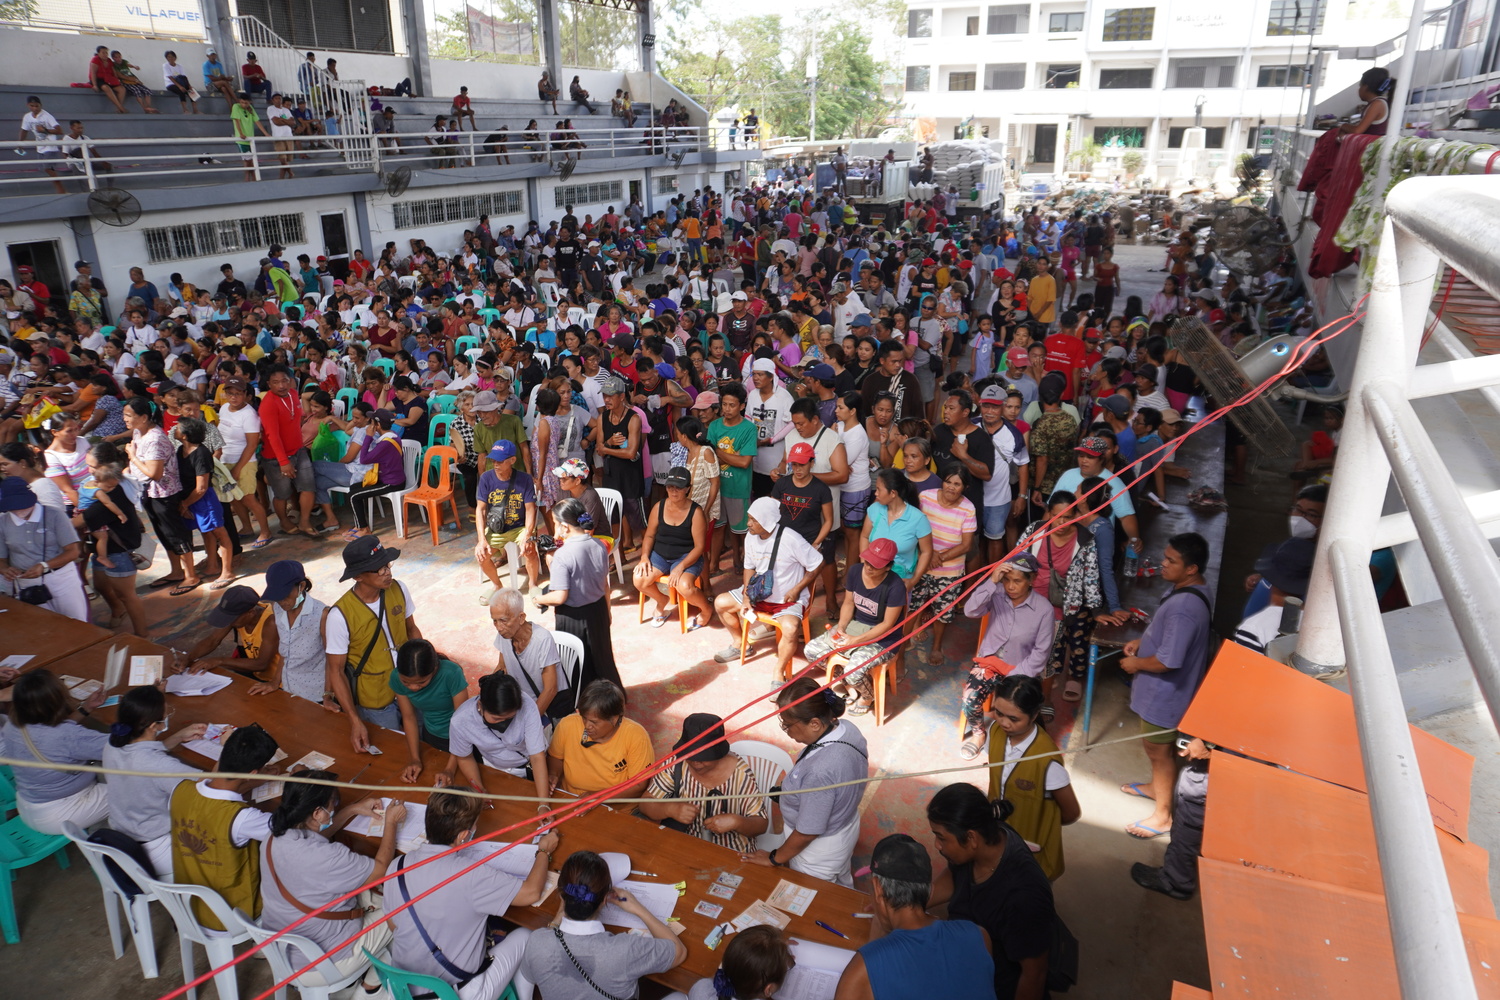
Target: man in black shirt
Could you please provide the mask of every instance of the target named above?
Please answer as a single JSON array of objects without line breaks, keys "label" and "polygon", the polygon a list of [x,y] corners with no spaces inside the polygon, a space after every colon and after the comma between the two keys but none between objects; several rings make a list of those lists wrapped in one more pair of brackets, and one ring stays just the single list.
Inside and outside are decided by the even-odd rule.
[{"label": "man in black shirt", "polygon": [[595,239],[589,243],[586,253],[582,256],[579,266],[580,274],[587,287],[596,295],[602,294],[607,285],[607,277],[605,271],[605,261],[600,255],[599,251],[601,244]]},{"label": "man in black shirt", "polygon": [[563,288],[571,289],[578,279],[578,270],[582,255],[583,248],[574,237],[574,229],[565,225],[561,230],[556,249],[555,259],[559,280]]},{"label": "man in black shirt", "polygon": [[[964,496],[973,503],[976,514],[982,514],[984,485],[991,477],[995,460],[995,451],[992,437],[972,421],[972,397],[966,390],[956,390],[948,395],[942,409],[942,423],[934,429],[931,439],[933,456],[940,470],[949,462],[957,462],[965,467],[970,477]],[[971,555],[979,556],[975,550]]]},{"label": "man in black shirt", "polygon": [[216,289],[217,294],[225,296],[232,307],[248,296],[248,291],[244,283],[234,277],[232,264],[224,263],[220,269],[224,277],[218,285]]},{"label": "man in black shirt", "polygon": [[565,205],[565,214],[561,221],[562,228],[568,230],[570,235],[578,233],[579,223],[572,205]]},{"label": "man in black shirt", "polygon": [[873,409],[876,396],[882,392],[889,392],[896,397],[896,420],[907,418],[923,419],[924,405],[922,401],[920,387],[914,375],[904,369],[904,346],[897,340],[886,340],[880,347],[876,369],[865,378],[862,387],[863,401],[867,412]]},{"label": "man in black shirt", "polygon": [[782,505],[781,524],[798,532],[823,555],[826,567],[831,565],[832,546],[824,543],[831,540],[834,526],[833,502],[831,488],[811,473],[816,454],[813,446],[803,441],[791,446],[785,464],[789,471],[776,482],[771,495]]}]

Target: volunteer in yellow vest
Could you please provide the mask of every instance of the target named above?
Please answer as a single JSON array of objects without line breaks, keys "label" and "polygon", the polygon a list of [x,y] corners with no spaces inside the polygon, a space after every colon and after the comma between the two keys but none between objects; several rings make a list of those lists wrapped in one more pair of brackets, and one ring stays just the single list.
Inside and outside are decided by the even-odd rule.
[{"label": "volunteer in yellow vest", "polygon": [[995,689],[990,714],[996,720],[989,741],[989,761],[1004,766],[990,768],[990,800],[1004,798],[1015,807],[1007,823],[1031,845],[1036,859],[1048,879],[1055,880],[1065,871],[1061,828],[1079,820],[1081,810],[1060,756],[1037,756],[1057,753],[1057,745],[1037,722],[1044,700],[1039,679],[1013,673],[1002,678]]},{"label": "volunteer in yellow vest", "polygon": [[400,554],[400,550],[382,546],[378,537],[369,534],[347,543],[342,553],[345,569],[340,581],[354,579],[354,585],[326,612],[323,629],[327,666],[325,707],[332,707],[333,701],[349,720],[351,743],[361,753],[369,747],[367,723],[393,729],[401,728],[400,711],[388,681],[394,669],[397,650],[409,639],[423,638],[414,617],[415,607],[409,590],[393,578],[391,564]]},{"label": "volunteer in yellow vest", "polygon": [[[279,635],[270,603],[262,602],[254,589],[244,586],[234,586],[225,591],[217,606],[207,614],[207,623],[211,631],[185,654],[183,661],[187,669],[195,672],[223,668],[260,680],[266,679],[279,653]],[[232,631],[236,647],[233,655],[225,657],[211,655]]]},{"label": "volunteer in yellow vest", "polygon": [[[172,795],[170,804],[173,881],[202,886],[218,892],[231,907],[257,918],[261,908],[259,843],[270,837],[270,814],[250,804],[244,796],[259,782],[249,779],[232,779],[211,776],[197,782],[180,781]],[[275,739],[257,724],[234,730],[226,739],[215,771],[227,773],[255,773],[266,767],[279,748]],[[206,906],[194,901],[195,914],[202,925],[213,930],[227,930]]]}]

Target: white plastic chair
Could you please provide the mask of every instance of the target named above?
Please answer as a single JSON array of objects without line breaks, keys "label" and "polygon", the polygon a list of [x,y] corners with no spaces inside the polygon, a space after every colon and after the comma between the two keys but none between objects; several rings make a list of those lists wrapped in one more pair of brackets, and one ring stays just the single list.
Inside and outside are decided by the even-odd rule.
[{"label": "white plastic chair", "polygon": [[581,675],[581,665],[585,650],[583,640],[573,634],[554,629],[551,633],[559,649],[559,668],[568,680],[569,688],[576,696]]},{"label": "white plastic chair", "polygon": [[[197,977],[193,947],[196,943],[204,948],[210,967],[214,969],[234,959],[234,945],[251,940],[250,934],[240,927],[233,910],[217,892],[201,886],[165,882],[147,878],[147,885],[156,898],[170,913],[178,929],[184,982],[190,982]],[[236,968],[232,965],[214,977],[219,1000],[238,1000]],[[224,933],[211,932],[199,923],[193,909],[194,899],[203,903],[228,930]],[[187,1000],[197,1000],[197,989],[187,990]]]},{"label": "white plastic chair", "polygon": [[[609,532],[615,540],[612,547],[613,557],[618,583],[624,587],[623,560],[621,554],[621,533],[623,529],[623,497],[619,490],[601,487],[596,489],[609,521]],[[617,517],[621,524],[621,531],[614,531]]]},{"label": "white plastic chair", "polygon": [[785,842],[790,832],[783,828],[779,833],[775,830],[777,815],[774,798],[768,794],[769,789],[781,783],[794,765],[789,753],[774,745],[760,741],[743,740],[730,743],[730,750],[746,760],[756,778],[758,787],[765,793],[765,812],[769,824],[766,832],[756,838],[757,847],[762,850],[773,850]]},{"label": "white plastic chair", "polygon": [[524,575],[521,549],[517,542],[512,541],[506,544],[504,548],[511,589],[520,591],[523,583],[527,582],[528,578]]},{"label": "white plastic chair", "polygon": [[592,326],[596,317],[600,310],[602,304],[596,300],[589,303],[585,309],[589,326]]},{"label": "white plastic chair", "polygon": [[[149,888],[150,876],[128,855],[118,849],[87,841],[87,833],[73,823],[66,821],[62,825],[62,833],[77,846],[93,870],[100,885],[104,900],[105,914],[115,959],[123,957],[124,951],[120,915],[122,908],[127,919],[144,978],[151,979],[159,976],[150,905],[156,898]],[[128,878],[141,890],[133,899],[127,896],[105,864],[106,859],[113,861]]]},{"label": "white plastic chair", "polygon": [[577,307],[573,307],[568,310],[568,325],[575,325],[584,326],[590,317],[586,309]]},{"label": "white plastic chair", "polygon": [[[277,983],[286,980],[297,970],[324,955],[325,949],[303,936],[290,932],[284,932],[260,951],[268,960]],[[331,1000],[333,993],[345,989],[361,979],[371,965],[366,958],[350,973],[341,975],[332,961],[325,960],[291,983],[305,1000]],[[237,909],[233,911],[235,930],[247,934],[256,942],[266,942],[277,933],[264,928]],[[284,1000],[285,988],[276,992],[277,1000]]]},{"label": "white plastic chair", "polygon": [[539,301],[544,305],[550,317],[555,315],[560,298],[560,293],[556,283],[540,283],[537,292]]},{"label": "white plastic chair", "polygon": [[424,448],[423,444],[415,440],[403,439],[402,444],[404,479],[404,486],[399,490],[374,496],[370,500],[370,523],[374,523],[376,512],[376,501],[384,500],[391,508],[395,532],[398,537],[404,532],[404,508],[402,497],[421,486],[421,479],[418,468]]},{"label": "white plastic chair", "polygon": [[404,289],[415,289],[417,285],[417,277],[414,275],[404,275],[398,277],[398,284]]}]

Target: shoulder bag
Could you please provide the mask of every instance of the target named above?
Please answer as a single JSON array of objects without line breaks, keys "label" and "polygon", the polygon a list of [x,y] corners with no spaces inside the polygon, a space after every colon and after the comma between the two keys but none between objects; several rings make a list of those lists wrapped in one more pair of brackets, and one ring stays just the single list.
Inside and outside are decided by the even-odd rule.
[{"label": "shoulder bag", "polygon": [[774,592],[774,568],[779,549],[779,545],[784,529],[778,525],[771,554],[765,571],[753,574],[745,587],[745,597],[753,604],[767,602]]}]

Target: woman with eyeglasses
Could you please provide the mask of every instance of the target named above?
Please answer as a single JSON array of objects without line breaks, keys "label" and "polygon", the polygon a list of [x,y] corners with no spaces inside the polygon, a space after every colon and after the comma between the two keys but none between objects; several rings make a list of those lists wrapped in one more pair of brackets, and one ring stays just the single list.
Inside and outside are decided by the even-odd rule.
[{"label": "woman with eyeglasses", "polygon": [[852,886],[851,858],[859,833],[859,805],[863,792],[862,783],[799,793],[800,788],[816,788],[864,779],[869,776],[868,745],[862,733],[854,726],[840,720],[845,711],[845,700],[804,676],[782,689],[777,696],[781,729],[804,748],[783,780],[780,801],[785,825],[789,833],[785,842],[773,851],[753,851],[740,856],[744,861],[771,867],[785,867],[846,886]]}]

